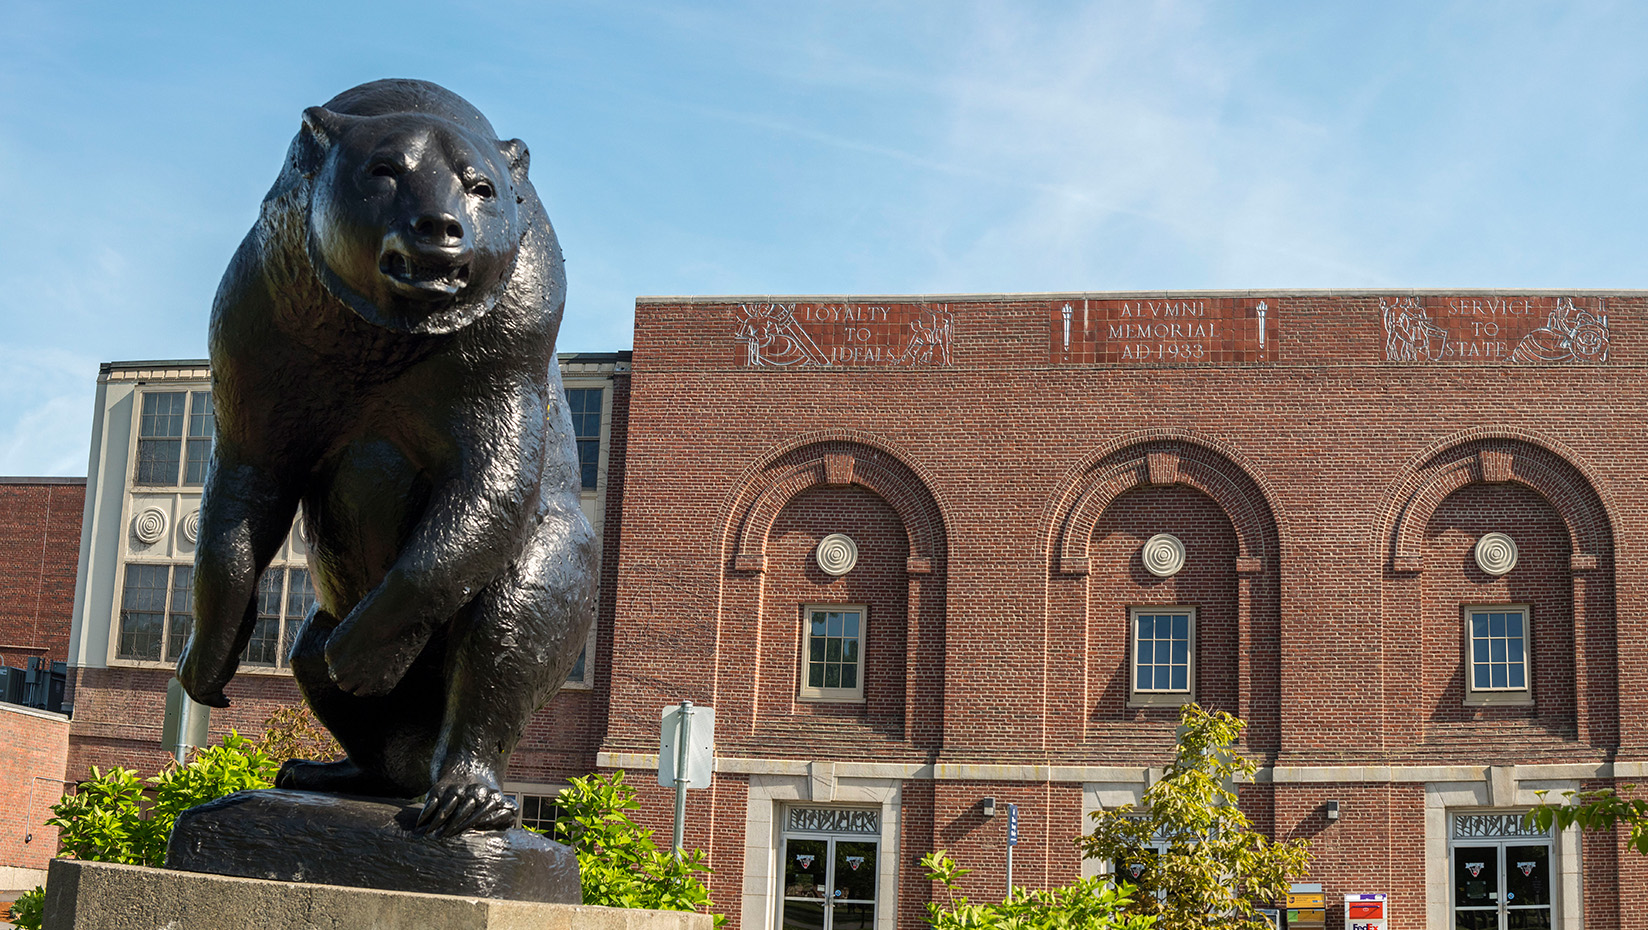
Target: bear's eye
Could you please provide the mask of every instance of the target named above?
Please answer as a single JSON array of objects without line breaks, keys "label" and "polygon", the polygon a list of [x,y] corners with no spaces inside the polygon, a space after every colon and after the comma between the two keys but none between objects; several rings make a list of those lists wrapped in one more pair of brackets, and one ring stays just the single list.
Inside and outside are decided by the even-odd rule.
[{"label": "bear's eye", "polygon": [[371,167],[368,174],[373,177],[392,177],[396,176],[397,172],[394,166],[386,162],[379,162]]},{"label": "bear's eye", "polygon": [[475,184],[471,189],[471,193],[484,199],[492,199],[495,195],[495,191],[491,184],[484,181],[482,181]]}]

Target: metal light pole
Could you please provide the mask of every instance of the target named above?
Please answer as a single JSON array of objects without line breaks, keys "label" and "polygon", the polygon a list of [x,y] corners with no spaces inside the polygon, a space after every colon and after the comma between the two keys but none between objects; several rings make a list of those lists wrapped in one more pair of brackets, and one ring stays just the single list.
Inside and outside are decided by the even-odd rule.
[{"label": "metal light pole", "polygon": [[691,730],[690,721],[693,705],[691,701],[681,701],[678,720],[675,773],[675,811],[673,833],[673,843],[676,859],[683,857],[684,837],[685,807],[687,784],[687,769],[688,741]]}]

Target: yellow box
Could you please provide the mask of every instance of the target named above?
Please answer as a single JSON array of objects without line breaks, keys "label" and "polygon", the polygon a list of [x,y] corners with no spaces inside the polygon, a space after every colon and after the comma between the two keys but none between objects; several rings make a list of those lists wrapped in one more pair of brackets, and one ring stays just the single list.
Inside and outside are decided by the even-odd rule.
[{"label": "yellow box", "polygon": [[1288,912],[1288,923],[1289,927],[1300,926],[1325,926],[1325,908],[1290,908]]},{"label": "yellow box", "polygon": [[1296,908],[1325,909],[1325,894],[1317,893],[1288,893],[1288,907],[1292,909]]}]

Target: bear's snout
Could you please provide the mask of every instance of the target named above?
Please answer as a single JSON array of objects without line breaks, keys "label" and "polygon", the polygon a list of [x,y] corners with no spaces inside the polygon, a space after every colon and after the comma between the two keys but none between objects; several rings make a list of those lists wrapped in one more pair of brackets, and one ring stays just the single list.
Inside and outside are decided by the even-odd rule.
[{"label": "bear's snout", "polygon": [[450,213],[420,215],[411,224],[413,236],[420,242],[426,242],[445,247],[461,245],[467,238],[465,229],[459,220]]}]

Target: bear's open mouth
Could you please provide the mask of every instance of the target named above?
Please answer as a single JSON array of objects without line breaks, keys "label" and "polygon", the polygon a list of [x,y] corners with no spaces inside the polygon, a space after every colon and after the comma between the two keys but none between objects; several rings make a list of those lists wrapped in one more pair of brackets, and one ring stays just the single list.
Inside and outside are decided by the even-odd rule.
[{"label": "bear's open mouth", "polygon": [[384,253],[380,259],[379,270],[393,281],[421,292],[432,292],[449,295],[454,294],[469,283],[470,270],[468,262],[455,263],[440,259],[422,259],[391,250]]}]

